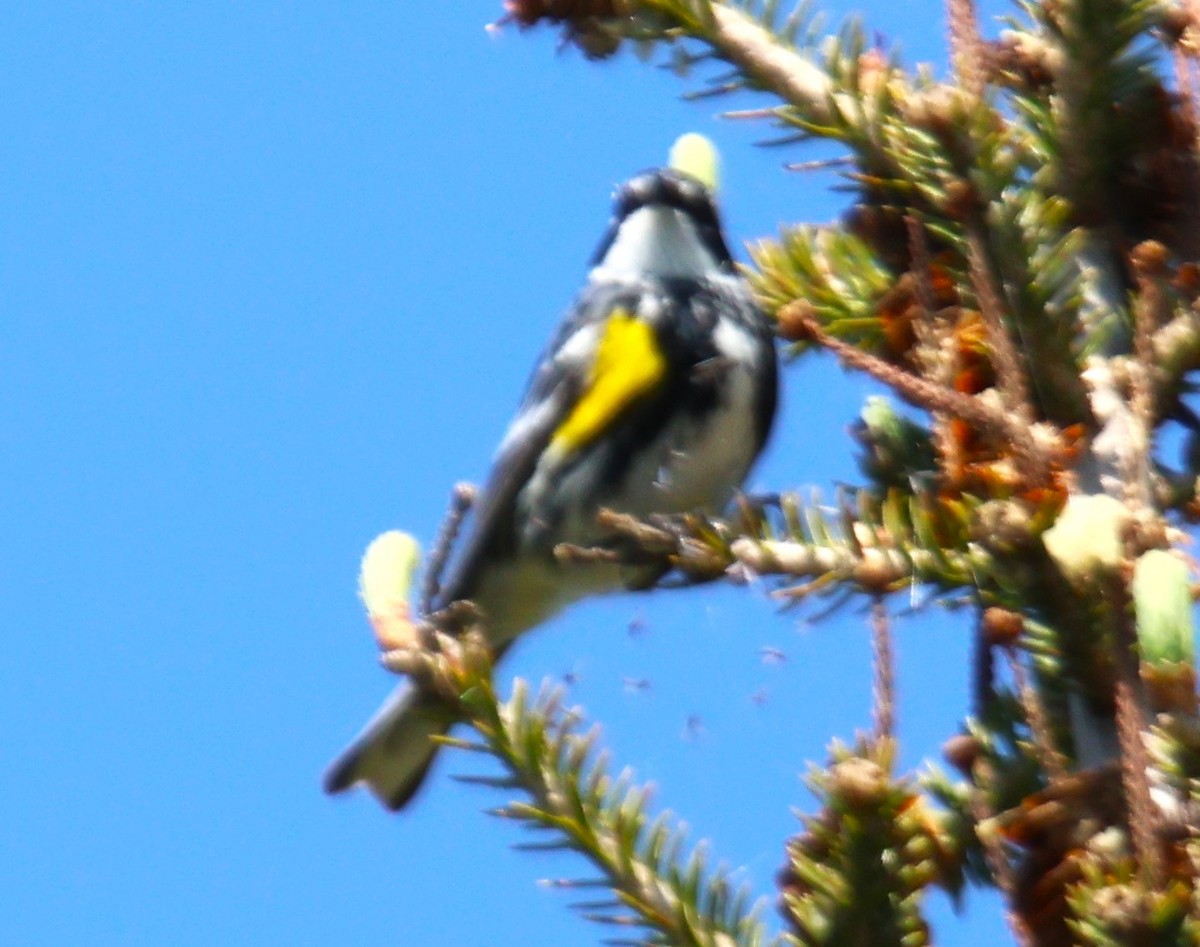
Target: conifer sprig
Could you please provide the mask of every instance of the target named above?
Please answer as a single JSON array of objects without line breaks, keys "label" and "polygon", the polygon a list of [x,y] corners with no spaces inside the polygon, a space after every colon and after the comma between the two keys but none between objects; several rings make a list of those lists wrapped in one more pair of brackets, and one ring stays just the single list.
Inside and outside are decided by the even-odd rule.
[{"label": "conifer sprig", "polygon": [[546,685],[534,692],[518,678],[507,701],[498,696],[491,675],[491,655],[481,635],[469,630],[474,617],[467,608],[444,619],[449,635],[438,628],[438,616],[422,630],[423,646],[384,654],[384,665],[413,677],[453,702],[479,739],[444,738],[447,744],[489,755],[503,767],[503,776],[463,776],[463,781],[523,796],[490,810],[493,815],[518,823],[538,838],[517,847],[532,851],[573,850],[591,862],[599,877],[555,882],[555,887],[584,891],[607,890],[607,896],[574,905],[588,919],[622,932],[612,943],[701,947],[762,947],[772,944],[746,886],[737,882],[724,866],[713,865],[704,846],[688,846],[685,830],[668,814],[651,812],[652,789],[636,783],[628,769],[613,776],[607,755],[598,749],[598,728],[588,726],[581,711],[566,704],[563,689]]},{"label": "conifer sprig", "polygon": [[[1192,0],[1019,0],[1019,13],[995,39],[979,26],[972,0],[948,0],[951,75],[907,69],[854,22],[826,36],[811,8],[747,0],[509,0],[519,23],[556,22],[590,55],[609,55],[629,41],[645,51],[665,47],[679,71],[725,64],[704,94],[751,91],[769,100],[746,114],[782,127],[790,148],[819,137],[844,148],[853,203],[836,224],[785,226],[780,236],[754,242],[748,278],[794,356],[823,348],[917,410],[911,417],[871,403],[856,428],[867,485],[827,506],[786,493],[725,519],[608,517],[603,548],[558,550],[561,556],[667,569],[688,581],[773,574],[789,603],[817,593],[861,593],[872,602],[915,582],[969,600],[978,641],[976,704],[953,753],[967,785],[932,779],[923,784],[947,808],[935,819],[957,842],[962,870],[1003,890],[1017,943],[1034,947],[1193,944],[1200,938],[1200,736],[1192,617],[1196,568],[1182,546],[1182,526],[1200,521],[1200,418],[1188,401],[1200,367],[1200,5]],[[879,868],[906,864],[895,830],[915,791],[892,774],[876,743],[837,759],[814,783],[822,811],[790,845],[784,914],[800,943],[925,943],[917,888]],[[874,810],[855,811],[837,774],[863,773],[873,764]],[[1184,444],[1177,458],[1163,453],[1167,424],[1181,425]],[[868,915],[883,941],[855,926]]]}]

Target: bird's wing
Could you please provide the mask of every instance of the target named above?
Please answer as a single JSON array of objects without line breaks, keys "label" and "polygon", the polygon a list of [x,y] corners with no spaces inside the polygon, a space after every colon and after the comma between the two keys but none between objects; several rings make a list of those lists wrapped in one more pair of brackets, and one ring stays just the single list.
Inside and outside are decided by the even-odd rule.
[{"label": "bird's wing", "polygon": [[439,606],[472,595],[482,564],[492,556],[511,552],[516,540],[513,521],[517,497],[544,458],[564,462],[602,437],[633,402],[661,386],[667,373],[666,359],[653,329],[638,319],[627,306],[583,295],[577,311],[583,313],[564,328],[550,346],[531,382],[522,406],[501,445],[488,479],[475,504],[471,529],[441,590]]},{"label": "bird's wing", "polygon": [[514,422],[499,451],[485,485],[478,495],[472,509],[470,529],[442,584],[438,605],[443,607],[458,599],[469,598],[473,593],[481,562],[491,555],[503,552],[515,542],[512,523],[517,495],[530,478],[542,454],[576,397],[574,391],[582,380],[564,376],[540,404],[522,411]]}]

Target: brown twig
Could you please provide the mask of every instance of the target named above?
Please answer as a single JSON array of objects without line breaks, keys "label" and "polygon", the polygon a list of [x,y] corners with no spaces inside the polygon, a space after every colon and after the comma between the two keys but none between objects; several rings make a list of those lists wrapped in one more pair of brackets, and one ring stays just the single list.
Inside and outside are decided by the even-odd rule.
[{"label": "brown twig", "polygon": [[999,286],[998,277],[988,252],[983,221],[977,218],[968,223],[968,262],[972,284],[980,307],[980,311],[988,337],[989,354],[996,374],[997,383],[1006,401],[1008,409],[1018,415],[1027,425],[1033,421],[1032,404],[1020,356],[1006,324],[1006,306]]},{"label": "brown twig", "polygon": [[1069,774],[1066,758],[1057,747],[1041,697],[1031,685],[1025,668],[1021,663],[1015,648],[1005,648],[1018,696],[1031,730],[1036,755],[1051,784],[1061,781]]},{"label": "brown twig", "polygon": [[987,81],[987,66],[984,55],[984,46],[979,33],[977,12],[973,0],[946,0],[947,16],[952,59],[955,75],[970,95],[977,98],[982,95]]},{"label": "brown twig", "polygon": [[979,623],[975,637],[975,652],[973,656],[973,715],[983,719],[995,697],[995,662],[993,646]]},{"label": "brown twig", "polygon": [[890,740],[894,735],[895,717],[894,651],[889,618],[884,600],[877,596],[872,604],[871,613],[872,639],[874,656],[874,708],[873,712],[876,741]]},{"label": "brown twig", "polygon": [[[828,74],[813,63],[778,43],[772,35],[743,12],[723,4],[714,3],[710,8],[712,14],[711,29],[706,39],[723,56],[748,75],[798,109],[811,121],[824,122],[831,120],[830,99],[832,84]],[[653,7],[653,0],[645,4]]]},{"label": "brown twig", "polygon": [[803,304],[790,303],[779,311],[779,319],[802,331],[809,340],[834,353],[848,366],[863,371],[887,385],[911,403],[930,411],[941,411],[965,421],[997,439],[1009,442],[1022,461],[1023,472],[1031,483],[1044,483],[1056,457],[1065,453],[1058,437],[1044,429],[1041,440],[1035,437],[1034,428],[1023,417],[981,400],[916,376],[829,334]]},{"label": "brown twig", "polygon": [[[830,95],[833,84],[828,73],[780,42],[742,10],[722,3],[707,5],[699,5],[693,22],[682,24],[756,82],[799,110],[812,122],[831,121]],[[636,8],[660,12],[679,23],[677,4],[646,0],[506,0],[506,14],[496,26],[511,21],[527,28],[542,20],[575,24],[626,15]]]},{"label": "brown twig", "polygon": [[1117,627],[1115,706],[1122,784],[1124,790],[1132,845],[1146,885],[1152,890],[1160,889],[1164,876],[1163,854],[1160,847],[1162,814],[1152,798],[1148,770],[1150,762],[1143,735],[1146,729],[1142,702],[1136,636],[1128,587],[1125,577],[1117,575],[1109,580],[1107,593]]},{"label": "brown twig", "polygon": [[422,584],[420,604],[421,615],[428,615],[433,609],[433,603],[441,590],[441,579],[463,522],[476,497],[476,487],[467,483],[459,483],[453,488],[448,509],[432,548]]},{"label": "brown twig", "polygon": [[990,761],[980,758],[973,767],[970,806],[985,859],[997,885],[1008,907],[1004,913],[1019,947],[1034,947],[1035,940],[1023,921],[1012,909],[1016,896],[1016,880],[1014,871],[992,822],[995,814],[988,801],[986,793],[995,781],[995,773]]},{"label": "brown twig", "polygon": [[792,303],[781,308],[778,319],[802,330],[804,338],[836,354],[847,366],[863,371],[894,390],[911,403],[929,410],[941,410],[981,427],[994,430],[1004,424],[1003,412],[994,411],[975,399],[918,377],[843,340],[829,334],[804,306]]},{"label": "brown twig", "polygon": [[907,214],[904,219],[908,238],[911,267],[916,283],[916,297],[919,304],[924,326],[929,328],[933,323],[936,306],[935,295],[929,278],[932,264],[924,227],[920,220],[914,214]]},{"label": "brown twig", "polygon": [[[927,379],[946,388],[952,387],[959,368],[960,357],[951,328],[944,318],[939,318],[936,296],[931,281],[932,260],[924,226],[915,215],[905,216],[912,270],[915,280],[916,295],[921,318],[915,321],[914,330],[917,342],[916,352],[918,363]],[[933,446],[948,471],[961,471],[964,465],[963,444],[960,438],[954,436],[950,417],[945,411],[931,411]]]},{"label": "brown twig", "polygon": [[1144,510],[1150,503],[1151,441],[1155,427],[1156,393],[1159,372],[1155,349],[1155,336],[1159,328],[1168,321],[1169,301],[1163,285],[1167,254],[1166,247],[1155,241],[1144,241],[1131,252],[1131,264],[1138,287],[1138,296],[1134,309],[1134,347],[1135,365],[1130,378],[1130,407],[1140,429],[1138,433],[1141,441],[1130,453],[1131,468],[1125,478],[1126,500]]}]

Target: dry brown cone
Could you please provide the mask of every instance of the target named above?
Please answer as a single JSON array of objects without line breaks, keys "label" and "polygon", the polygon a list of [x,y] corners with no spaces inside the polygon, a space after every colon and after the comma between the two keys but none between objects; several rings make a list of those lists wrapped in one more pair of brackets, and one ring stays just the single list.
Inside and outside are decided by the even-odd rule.
[{"label": "dry brown cone", "polygon": [[627,4],[619,0],[504,0],[505,18],[523,27],[530,27],[545,19],[555,23],[579,21],[590,18],[610,18],[624,15],[628,12]]},{"label": "dry brown cone", "polygon": [[1179,256],[1187,259],[1194,258],[1200,250],[1200,237],[1196,234],[1198,220],[1194,194],[1200,192],[1200,178],[1194,152],[1197,130],[1189,109],[1180,97],[1159,85],[1155,87],[1150,107],[1142,105],[1137,139],[1142,149],[1127,165],[1110,193],[1119,201],[1114,212],[1125,227],[1131,244],[1148,239],[1160,240]]},{"label": "dry brown cone", "polygon": [[[977,395],[995,385],[995,373],[988,357],[986,328],[978,311],[962,308],[955,281],[943,262],[930,260],[926,273],[904,272],[878,301],[875,308],[883,336],[883,356],[887,361],[924,374],[931,366],[922,366],[918,350],[918,322],[931,319],[950,320],[952,339],[940,355],[953,365],[953,375],[946,379],[959,394]],[[950,417],[944,421],[946,428],[943,493],[953,496],[969,493],[986,496],[1011,495],[1020,484],[1020,471],[1007,460],[1001,446],[965,420]]]},{"label": "dry brown cone", "polygon": [[[910,208],[890,203],[886,197],[886,185],[876,185],[864,171],[855,176],[863,188],[862,199],[843,215],[843,221],[847,231],[864,241],[891,272],[901,274],[912,270],[912,253],[909,243],[907,217]],[[931,252],[940,252],[945,247],[933,246]]]},{"label": "dry brown cone", "polygon": [[[916,323],[926,318],[925,305],[929,306],[933,314],[951,310],[959,305],[955,284],[945,266],[935,261],[930,263],[923,277],[924,286],[920,285],[922,278],[918,273],[911,271],[903,273],[888,291],[882,295],[876,303],[876,314],[881,323],[885,349],[881,354],[891,362],[914,369],[916,360],[914,348],[917,342]],[[928,301],[921,299],[924,291],[929,293]]]},{"label": "dry brown cone", "polygon": [[[1128,849],[1125,799],[1120,772],[1114,764],[1102,768],[1073,774],[1026,798],[1020,806],[999,815],[992,820],[1002,839],[1021,851],[1014,879],[1013,909],[1028,929],[1037,933],[1037,947],[1072,947],[1077,942],[1069,924],[1072,914],[1067,900],[1071,887],[1083,880],[1083,861],[1117,861],[1131,858]],[[1196,867],[1188,856],[1186,833],[1175,833],[1174,837],[1160,839],[1168,876],[1191,888]],[[1108,837],[1101,834],[1115,825],[1122,834]]]},{"label": "dry brown cone", "polygon": [[1122,823],[1124,806],[1120,775],[1115,766],[1076,774],[1024,799],[1020,806],[996,816],[993,821],[1002,838],[1021,851],[1014,878],[1013,909],[1029,931],[1037,931],[1037,947],[1073,947],[1074,937],[1068,924],[1071,914],[1067,899],[1068,889],[1082,879],[1082,861],[1089,843],[1106,828]]},{"label": "dry brown cone", "polygon": [[590,59],[604,59],[616,52],[623,40],[619,20],[629,14],[628,4],[621,0],[505,0],[505,14],[494,27],[515,23],[522,29],[531,28],[542,21],[563,25],[563,42],[574,44]]}]

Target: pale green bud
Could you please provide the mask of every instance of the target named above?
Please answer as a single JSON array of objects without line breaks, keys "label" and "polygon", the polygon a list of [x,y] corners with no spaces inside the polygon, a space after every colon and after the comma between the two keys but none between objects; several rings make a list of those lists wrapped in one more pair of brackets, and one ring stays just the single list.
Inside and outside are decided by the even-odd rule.
[{"label": "pale green bud", "polygon": [[675,142],[670,151],[669,164],[672,169],[685,173],[701,182],[711,193],[716,194],[719,184],[719,154],[714,144],[706,137],[697,133],[688,133],[683,135]]},{"label": "pale green bud", "polygon": [[1123,533],[1131,514],[1124,503],[1106,494],[1084,495],[1071,494],[1052,527],[1043,533],[1042,538],[1047,552],[1069,579],[1085,579],[1116,568],[1124,557]]},{"label": "pale green bud", "polygon": [[1135,607],[1139,648],[1142,658],[1150,664],[1175,663],[1193,664],[1195,654],[1191,588],[1187,565],[1181,558],[1166,550],[1156,549],[1144,553],[1135,563],[1131,590]]},{"label": "pale green bud", "polygon": [[380,647],[385,650],[414,646],[416,642],[415,630],[410,615],[409,598],[415,572],[420,559],[420,547],[411,535],[393,530],[384,533],[375,538],[368,547],[362,560],[359,577],[359,591]]}]

